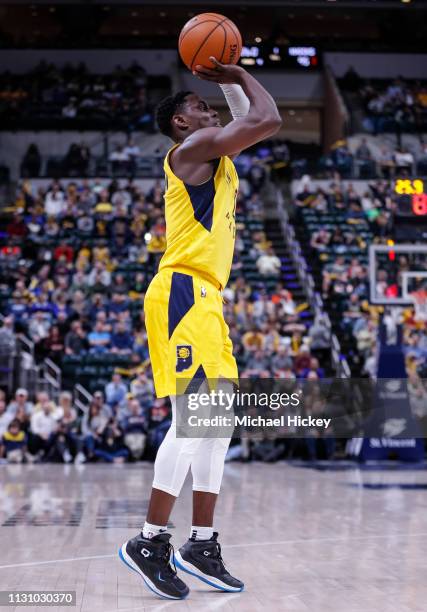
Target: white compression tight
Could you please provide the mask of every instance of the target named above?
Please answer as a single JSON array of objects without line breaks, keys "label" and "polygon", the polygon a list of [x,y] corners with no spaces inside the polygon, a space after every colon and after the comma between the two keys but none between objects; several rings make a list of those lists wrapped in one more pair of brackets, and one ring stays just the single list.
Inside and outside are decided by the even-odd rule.
[{"label": "white compression tight", "polygon": [[218,494],[220,489],[223,474],[225,457],[230,443],[230,438],[176,438],[176,412],[177,408],[175,396],[171,396],[172,410],[172,423],[158,451],[154,466],[154,475],[153,488],[160,489],[178,498],[190,466],[193,479],[193,490]]}]

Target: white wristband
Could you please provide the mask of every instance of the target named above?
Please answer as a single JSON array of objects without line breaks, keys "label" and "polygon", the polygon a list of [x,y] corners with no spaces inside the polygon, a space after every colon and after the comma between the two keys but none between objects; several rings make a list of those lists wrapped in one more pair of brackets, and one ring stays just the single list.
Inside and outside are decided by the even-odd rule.
[{"label": "white wristband", "polygon": [[231,113],[234,119],[245,116],[248,114],[250,107],[250,102],[248,98],[244,92],[241,86],[237,84],[220,84],[220,88],[222,89]]}]

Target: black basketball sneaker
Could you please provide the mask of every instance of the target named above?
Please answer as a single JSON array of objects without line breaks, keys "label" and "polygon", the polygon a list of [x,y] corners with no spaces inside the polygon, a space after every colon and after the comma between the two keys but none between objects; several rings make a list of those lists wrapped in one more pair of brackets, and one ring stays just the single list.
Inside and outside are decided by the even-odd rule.
[{"label": "black basketball sneaker", "polygon": [[124,543],[119,551],[119,555],[122,561],[129,567],[141,575],[147,587],[156,594],[163,598],[172,599],[183,599],[189,594],[189,588],[177,575],[176,569],[173,564],[173,548],[169,541],[172,534],[161,533],[150,539],[144,538],[141,534],[130,540]]},{"label": "black basketball sneaker", "polygon": [[221,554],[221,549],[220,545],[217,541],[218,533],[214,532],[212,538],[208,540],[197,540],[193,538],[189,539],[174,555],[176,566],[186,572],[198,578],[204,582],[220,590],[231,592],[239,592],[243,590],[244,586],[243,582],[234,577],[226,570]]}]

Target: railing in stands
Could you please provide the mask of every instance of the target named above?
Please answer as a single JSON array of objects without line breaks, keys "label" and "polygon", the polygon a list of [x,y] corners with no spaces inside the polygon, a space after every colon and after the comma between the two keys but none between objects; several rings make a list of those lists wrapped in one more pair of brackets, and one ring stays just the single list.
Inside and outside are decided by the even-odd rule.
[{"label": "railing in stands", "polygon": [[16,353],[6,349],[5,351],[3,347],[0,351],[0,383],[1,387],[6,387],[9,394],[13,392],[14,376],[14,365],[15,361]]},{"label": "railing in stands", "polygon": [[53,399],[57,400],[61,391],[62,385],[62,374],[60,369],[50,358],[46,358],[40,366],[38,366],[38,373],[36,385],[37,391],[47,391]]},{"label": "railing in stands", "polygon": [[22,334],[20,334],[16,336],[17,344],[17,349],[19,353],[23,351],[29,352],[28,353],[32,356],[34,356],[34,345],[33,341],[29,338]]},{"label": "railing in stands", "polygon": [[36,391],[38,375],[38,370],[34,360],[34,342],[29,338],[22,334],[16,335],[16,344],[17,356],[15,366],[16,370],[15,375],[16,386],[27,389],[28,392],[32,398]]},{"label": "railing in stands", "polygon": [[76,407],[84,414],[86,414],[93,399],[93,396],[79,383],[74,386],[74,402]]},{"label": "railing in stands", "polygon": [[[323,302],[321,296],[315,289],[315,284],[312,276],[309,271],[299,243],[297,239],[285,206],[283,195],[279,188],[277,191],[277,198],[279,218],[284,236],[292,258],[296,268],[299,280],[306,293],[307,299],[314,312],[316,317],[322,316],[330,331],[332,328],[330,319],[324,308]],[[351,378],[351,373],[347,360],[341,355],[341,347],[337,337],[333,334],[331,337],[331,355],[332,365],[338,378]]]}]

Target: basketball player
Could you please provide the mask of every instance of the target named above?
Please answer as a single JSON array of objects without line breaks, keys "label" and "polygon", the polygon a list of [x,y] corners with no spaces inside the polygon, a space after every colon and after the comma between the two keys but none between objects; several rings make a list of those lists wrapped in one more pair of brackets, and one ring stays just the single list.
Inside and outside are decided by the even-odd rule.
[{"label": "basketball player", "polygon": [[[154,467],[154,478],[147,518],[141,534],[123,544],[119,553],[123,561],[142,576],[147,586],[158,595],[171,599],[183,599],[190,590],[177,575],[175,565],[215,588],[230,592],[242,591],[244,584],[228,573],[223,562],[217,533],[213,531],[214,508],[220,488],[229,438],[176,438],[177,380],[237,379],[237,370],[227,326],[223,317],[221,292],[228,280],[233,256],[235,232],[235,213],[238,179],[232,158],[242,150],[276,133],[281,125],[281,119],[274,100],[256,79],[239,66],[222,64],[212,58],[214,69],[197,66],[193,73],[201,79],[218,83],[222,87],[234,119],[225,127],[221,127],[217,112],[194,92],[181,92],[162,101],[157,109],[157,121],[161,132],[171,137],[175,143],[165,158],[165,205],[167,248],[159,265],[159,271],[148,288],[144,305],[150,355],[157,397],[170,396],[172,407],[172,424],[158,452]],[[190,467],[193,478],[193,517],[190,538],[174,556],[166,525]]]}]

